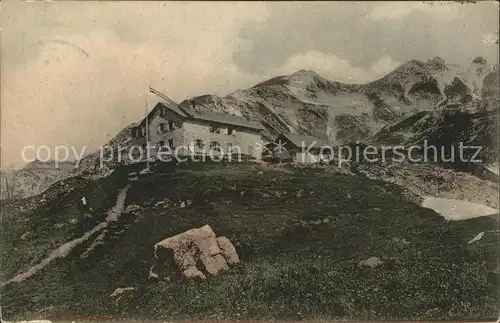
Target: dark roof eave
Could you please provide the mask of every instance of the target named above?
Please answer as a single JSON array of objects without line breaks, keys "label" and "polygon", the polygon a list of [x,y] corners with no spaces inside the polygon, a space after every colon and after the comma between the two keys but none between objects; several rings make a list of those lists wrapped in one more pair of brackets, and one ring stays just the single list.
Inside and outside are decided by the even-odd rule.
[{"label": "dark roof eave", "polygon": [[213,124],[223,125],[236,127],[241,128],[249,129],[258,131],[262,131],[265,130],[261,127],[256,125],[257,126],[250,126],[232,123],[219,121],[211,120],[202,118],[190,117],[192,118],[188,118],[188,120],[200,121]]}]

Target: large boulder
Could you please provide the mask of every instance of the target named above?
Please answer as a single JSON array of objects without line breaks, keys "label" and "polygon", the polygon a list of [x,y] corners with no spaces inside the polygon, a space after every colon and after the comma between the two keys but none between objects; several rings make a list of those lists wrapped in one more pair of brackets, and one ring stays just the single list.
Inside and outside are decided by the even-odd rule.
[{"label": "large boulder", "polygon": [[155,245],[155,257],[157,261],[155,269],[160,279],[170,279],[177,274],[181,274],[184,278],[193,279],[205,279],[207,274],[216,275],[221,271],[230,269],[228,264],[235,264],[239,262],[239,258],[233,245],[227,238],[223,237],[217,238],[211,227],[208,224],[203,227],[192,229],[161,241]]}]

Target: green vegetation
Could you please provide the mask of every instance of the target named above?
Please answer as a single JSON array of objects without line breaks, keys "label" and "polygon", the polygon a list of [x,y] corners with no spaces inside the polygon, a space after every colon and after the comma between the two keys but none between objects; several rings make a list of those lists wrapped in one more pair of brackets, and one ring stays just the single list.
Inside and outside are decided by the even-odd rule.
[{"label": "green vegetation", "polygon": [[[79,256],[91,242],[74,251],[68,259],[56,261],[46,269],[25,282],[7,286],[2,292],[3,314],[8,319],[40,316],[58,318],[90,315],[134,318],[163,319],[426,319],[445,318],[449,319],[496,318],[498,311],[498,234],[487,232],[481,240],[473,244],[467,244],[478,232],[494,230],[498,224],[496,218],[483,218],[448,224],[440,216],[409,201],[406,194],[397,186],[359,176],[333,174],[322,169],[267,168],[263,166],[226,164],[222,165],[193,165],[177,169],[174,175],[164,176],[157,175],[135,182],[129,192],[126,203],[142,206],[138,212],[121,215],[119,227],[109,231],[104,243],[86,260]],[[219,236],[227,236],[235,245],[243,263],[229,271],[201,282],[160,282],[148,280],[148,273],[153,262],[153,245],[165,238],[208,223]],[[137,293],[131,301],[117,308],[108,296],[116,287],[137,287]],[[383,263],[375,267],[362,266],[358,263],[372,256],[380,258]],[[2,249],[2,260],[19,258],[19,251]],[[50,216],[46,211],[29,215],[43,220]],[[114,196],[104,194],[105,205],[113,205]],[[3,233],[11,231],[10,222],[4,222]],[[57,218],[71,217],[64,208]],[[30,261],[22,260],[23,269],[27,269]],[[10,264],[7,268],[10,277],[14,267]],[[180,207],[180,202],[189,200],[186,207]],[[25,241],[15,240],[20,249]],[[15,238],[3,235],[2,240]]]}]

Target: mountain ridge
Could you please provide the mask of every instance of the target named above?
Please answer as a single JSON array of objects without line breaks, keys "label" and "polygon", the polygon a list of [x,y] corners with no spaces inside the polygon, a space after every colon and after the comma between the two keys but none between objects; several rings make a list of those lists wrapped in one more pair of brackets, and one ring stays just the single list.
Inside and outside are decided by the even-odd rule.
[{"label": "mountain ridge", "polygon": [[[180,106],[190,105],[193,101],[198,109],[207,109],[219,112],[242,116],[262,124],[264,128],[263,137],[267,140],[273,140],[280,133],[311,135],[328,141],[332,144],[343,144],[356,141],[371,141],[390,125],[395,124],[424,111],[430,111],[452,105],[459,107],[478,105],[498,96],[498,65],[490,66],[482,57],[476,57],[466,69],[459,73],[456,66],[446,64],[443,59],[436,57],[425,61],[411,60],[401,65],[381,78],[365,84],[347,84],[329,80],[315,71],[302,69],[288,75],[283,75],[271,78],[246,89],[240,89],[223,96],[207,94],[198,96],[182,101]],[[7,196],[26,197],[38,194],[56,181],[84,172],[96,172],[98,168],[98,153],[94,152],[80,160],[80,168],[76,172],[65,169],[57,174],[35,169],[35,173],[39,172],[43,174],[43,180],[36,174],[30,174],[29,168],[11,171],[2,171],[2,192],[14,191]],[[130,136],[130,124],[106,144],[113,147],[127,141]],[[11,185],[8,181],[22,184]],[[43,185],[33,184],[43,182]]]}]

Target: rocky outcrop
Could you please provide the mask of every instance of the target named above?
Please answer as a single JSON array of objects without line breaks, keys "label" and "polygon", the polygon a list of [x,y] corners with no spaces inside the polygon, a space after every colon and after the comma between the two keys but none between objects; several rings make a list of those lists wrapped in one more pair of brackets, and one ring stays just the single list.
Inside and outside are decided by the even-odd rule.
[{"label": "rocky outcrop", "polygon": [[155,245],[155,257],[157,261],[153,270],[156,271],[158,278],[170,280],[179,274],[183,277],[189,279],[205,279],[207,275],[216,275],[220,272],[229,269],[229,265],[233,265],[239,263],[239,257],[233,244],[225,237],[216,238],[215,233],[209,225],[203,227],[192,229],[161,241]]}]

